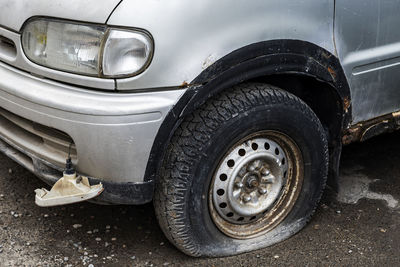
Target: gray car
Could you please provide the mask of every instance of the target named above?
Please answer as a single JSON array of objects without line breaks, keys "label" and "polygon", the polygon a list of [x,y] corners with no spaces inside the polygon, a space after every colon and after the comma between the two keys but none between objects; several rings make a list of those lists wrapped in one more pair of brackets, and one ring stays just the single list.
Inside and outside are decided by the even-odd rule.
[{"label": "gray car", "polygon": [[[400,0],[307,0],[303,1],[275,0],[234,1],[134,0],[83,1],[73,0],[0,0],[0,150],[52,186],[72,169],[74,185],[90,187],[89,183],[100,186],[92,201],[105,204],[143,204],[153,201],[160,226],[170,241],[186,254],[194,256],[223,256],[237,254],[272,245],[293,235],[306,225],[315,209],[327,182],[336,188],[342,145],[365,140],[380,133],[396,130],[400,124],[400,77],[398,73],[400,65]],[[89,177],[83,183],[80,174]]]}]

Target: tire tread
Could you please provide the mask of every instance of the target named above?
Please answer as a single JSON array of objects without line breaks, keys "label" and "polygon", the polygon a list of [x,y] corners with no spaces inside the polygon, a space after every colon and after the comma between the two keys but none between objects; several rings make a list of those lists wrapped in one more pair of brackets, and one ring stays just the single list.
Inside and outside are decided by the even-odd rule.
[{"label": "tire tread", "polygon": [[185,119],[177,129],[169,145],[156,185],[156,190],[154,200],[155,211],[161,228],[169,240],[177,247],[185,253],[191,256],[199,256],[203,255],[201,248],[192,237],[193,235],[189,220],[186,216],[185,205],[188,188],[191,188],[190,172],[197,159],[196,155],[202,154],[202,147],[207,144],[218,125],[236,116],[240,112],[245,112],[255,106],[275,104],[291,106],[312,120],[325,146],[324,162],[327,165],[320,169],[325,173],[321,173],[320,185],[321,191],[316,193],[315,198],[318,199],[312,211],[306,220],[308,222],[313,214],[322,195],[323,189],[326,183],[327,173],[327,166],[329,158],[326,135],[318,118],[312,110],[299,98],[285,91],[270,85],[253,83],[246,83],[235,86],[230,90],[221,93],[212,98]]}]

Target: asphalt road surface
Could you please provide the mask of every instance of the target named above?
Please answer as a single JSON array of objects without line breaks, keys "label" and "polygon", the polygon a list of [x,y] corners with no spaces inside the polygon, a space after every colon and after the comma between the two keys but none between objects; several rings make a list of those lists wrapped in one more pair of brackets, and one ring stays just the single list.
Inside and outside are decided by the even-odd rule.
[{"label": "asphalt road surface", "polygon": [[400,198],[400,132],[375,138],[362,144],[353,144],[344,149],[342,160],[341,179],[342,189],[337,197],[331,190],[327,190],[313,218],[306,228],[289,240],[269,248],[237,256],[217,259],[191,258],[181,253],[168,242],[159,228],[151,204],[142,206],[103,206],[87,203],[51,208],[40,208],[34,205],[34,189],[47,186],[29,172],[4,156],[0,154],[0,266],[14,266],[18,265],[37,266],[189,266],[262,266],[280,265],[299,266],[341,265],[358,266],[400,266],[400,206],[398,202]]}]

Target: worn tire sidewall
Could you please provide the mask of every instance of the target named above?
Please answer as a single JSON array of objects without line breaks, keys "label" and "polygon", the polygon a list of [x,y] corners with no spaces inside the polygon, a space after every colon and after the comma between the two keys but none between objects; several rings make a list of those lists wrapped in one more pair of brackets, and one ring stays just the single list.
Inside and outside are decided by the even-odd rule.
[{"label": "worn tire sidewall", "polygon": [[[214,132],[209,141],[203,149],[202,154],[196,165],[192,166],[193,174],[193,179],[189,193],[189,203],[187,211],[194,240],[198,245],[201,255],[212,256],[223,256],[241,253],[268,246],[286,239],[301,229],[307,222],[320,198],[325,182],[321,181],[326,177],[328,164],[327,151],[327,146],[320,122],[311,110],[312,118],[289,104],[279,103],[253,107],[245,112],[241,112],[235,117],[221,124],[218,130]],[[222,233],[215,225],[210,215],[209,209],[208,196],[210,186],[214,172],[221,159],[230,148],[241,139],[256,132],[265,130],[274,130],[285,134],[294,140],[301,151],[304,163],[304,179],[300,194],[293,208],[286,218],[274,229],[258,237],[243,240],[233,239]]]}]

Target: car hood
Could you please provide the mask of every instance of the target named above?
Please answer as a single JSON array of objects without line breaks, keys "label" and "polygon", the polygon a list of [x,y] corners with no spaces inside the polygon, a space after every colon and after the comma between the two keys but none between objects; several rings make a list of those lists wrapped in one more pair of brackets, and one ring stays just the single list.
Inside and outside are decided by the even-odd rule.
[{"label": "car hood", "polygon": [[26,20],[34,16],[46,16],[97,23],[105,23],[108,17],[121,0],[109,0],[105,1],[93,0],[43,0],[0,0],[0,26],[4,26],[15,31],[19,31]]}]

